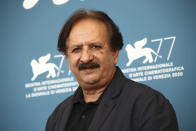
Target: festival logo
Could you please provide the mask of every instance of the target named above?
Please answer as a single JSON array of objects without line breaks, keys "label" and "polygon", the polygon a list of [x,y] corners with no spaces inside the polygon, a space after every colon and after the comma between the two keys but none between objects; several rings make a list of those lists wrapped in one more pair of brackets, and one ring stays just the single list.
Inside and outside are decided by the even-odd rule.
[{"label": "festival logo", "polygon": [[[74,77],[69,69],[63,66],[63,65],[67,65],[65,63],[65,56],[63,55],[54,55],[52,60],[52,56],[51,53],[47,53],[47,54],[38,57],[38,59],[34,59],[30,60],[29,68],[31,68],[32,74],[32,75],[30,78],[29,76],[30,82],[25,83],[26,92],[25,97],[27,98],[31,98],[45,96],[58,94],[63,93],[68,93],[73,92],[77,89],[78,85],[77,81],[74,78]],[[61,70],[63,69],[67,70],[68,71]]]},{"label": "festival logo", "polygon": [[34,81],[39,75],[44,73],[47,72],[49,73],[47,75],[46,78],[50,78],[50,77],[54,78],[56,77],[56,73],[55,69],[58,70],[59,68],[53,63],[47,63],[50,59],[51,58],[51,54],[49,52],[47,55],[43,56],[40,57],[38,61],[34,59],[31,61],[31,65],[33,74],[33,78],[32,76],[31,81]]},{"label": "festival logo", "polygon": [[[170,59],[175,42],[176,38],[175,36],[169,36],[171,37],[167,37],[149,40],[145,37],[142,39],[135,42],[134,41],[133,47],[130,43],[126,45],[125,49],[127,56],[128,60],[126,64],[126,68],[122,69],[123,73],[127,75],[131,79],[135,81],[138,81],[142,82],[154,80],[165,79],[170,79],[176,77],[182,77],[183,75],[184,67],[181,65],[175,65],[175,61],[171,61]],[[134,68],[134,62],[141,60],[142,58],[142,62],[138,64]],[[156,47],[155,49],[149,47],[153,45],[156,44],[154,47]],[[160,59],[159,63],[158,64],[157,60]],[[164,51],[161,50],[164,49]]]},{"label": "festival logo", "polygon": [[126,65],[126,66],[130,66],[132,62],[138,59],[138,58],[145,57],[144,61],[143,59],[143,64],[148,63],[146,62],[151,63],[153,62],[153,58],[152,54],[153,54],[158,57],[161,58],[163,57],[161,56],[159,56],[153,49],[145,47],[147,48],[144,48],[144,46],[145,46],[147,42],[147,38],[146,37],[141,40],[137,41],[134,44],[134,48],[131,44],[127,44],[126,48],[124,49],[126,50],[129,61],[128,62]]}]

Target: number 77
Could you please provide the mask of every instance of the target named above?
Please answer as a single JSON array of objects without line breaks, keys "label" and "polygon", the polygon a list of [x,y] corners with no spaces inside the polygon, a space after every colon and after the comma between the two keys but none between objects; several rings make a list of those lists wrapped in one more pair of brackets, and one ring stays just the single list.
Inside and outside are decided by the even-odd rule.
[{"label": "number 77", "polygon": [[[170,36],[172,37],[168,37],[156,39],[151,40],[151,42],[155,42],[159,41],[159,45],[157,50],[157,54],[159,54],[163,41],[164,40],[170,40],[171,39],[172,40],[170,48],[168,53],[167,60],[167,62],[170,58],[173,47],[176,39],[176,36]],[[156,55],[154,62],[156,62],[157,58],[157,57]]]}]

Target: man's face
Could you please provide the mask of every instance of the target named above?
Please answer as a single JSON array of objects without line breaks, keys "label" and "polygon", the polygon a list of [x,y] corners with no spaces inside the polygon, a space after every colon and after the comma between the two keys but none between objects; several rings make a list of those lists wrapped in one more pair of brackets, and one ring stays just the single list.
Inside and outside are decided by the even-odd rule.
[{"label": "man's face", "polygon": [[71,30],[70,34],[67,41],[67,53],[66,57],[70,68],[76,77],[81,87],[88,90],[96,88],[100,88],[107,85],[109,83],[113,76],[115,72],[115,64],[117,64],[118,58],[118,51],[112,51],[109,42],[108,34],[106,25],[102,22],[98,20],[92,19],[83,19],[75,23]]}]

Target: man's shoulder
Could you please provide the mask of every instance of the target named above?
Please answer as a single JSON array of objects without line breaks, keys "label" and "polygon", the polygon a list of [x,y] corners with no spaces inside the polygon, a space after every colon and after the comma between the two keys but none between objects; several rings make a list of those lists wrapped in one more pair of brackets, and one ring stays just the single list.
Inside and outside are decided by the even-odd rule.
[{"label": "man's shoulder", "polygon": [[[150,130],[156,130],[160,127],[162,127],[167,130],[167,129],[172,130],[178,130],[178,128],[175,111],[174,110],[168,99],[160,92],[159,91],[144,84],[133,81],[129,79],[125,78],[126,79],[124,82],[123,86],[124,86],[122,91],[121,92],[121,99],[119,99],[123,102],[119,102],[123,108],[123,112],[125,110],[134,114],[133,119],[134,119],[136,123],[142,123],[138,126],[144,125],[146,125],[141,128],[148,130],[150,125],[153,128]],[[156,126],[152,125],[155,123]],[[145,123],[147,124],[142,124]]]},{"label": "man's shoulder", "polygon": [[138,99],[138,98],[146,100],[146,99],[155,98],[160,99],[162,101],[167,100],[162,93],[157,90],[150,87],[149,86],[142,83],[139,83],[134,81],[127,78],[126,78],[124,87],[124,91],[122,91],[126,94],[130,94],[129,95],[133,100],[133,98]]},{"label": "man's shoulder", "polygon": [[122,72],[119,67],[118,69],[117,67],[117,71],[116,76],[113,82],[114,83],[113,86],[115,87],[119,87],[115,89],[120,90],[122,90],[122,95],[125,95],[127,99],[128,98],[132,99],[136,98],[137,100],[138,98],[143,99],[151,98],[154,97],[154,98],[157,97],[161,99],[166,99],[163,95],[163,94],[158,91],[159,90],[154,89],[149,86],[142,83],[137,82],[127,78]]}]

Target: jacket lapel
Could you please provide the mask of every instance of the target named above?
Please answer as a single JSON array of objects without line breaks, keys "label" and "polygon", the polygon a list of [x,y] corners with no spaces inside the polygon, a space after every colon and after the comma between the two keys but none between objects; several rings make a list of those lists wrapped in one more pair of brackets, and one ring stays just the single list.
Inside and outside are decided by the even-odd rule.
[{"label": "jacket lapel", "polygon": [[114,110],[115,104],[116,106],[115,102],[111,101],[106,101],[104,102],[103,100],[103,104],[101,101],[100,105],[97,110],[94,117],[88,130],[89,131],[98,131],[101,129],[99,128],[103,126],[102,125],[107,118],[109,116],[112,111],[113,108]]},{"label": "jacket lapel", "polygon": [[54,131],[64,131],[66,128],[69,117],[71,114],[72,108],[73,110],[73,105],[75,100],[74,99],[77,95],[78,97],[78,94],[82,93],[82,91],[81,87],[78,87],[78,88],[75,92],[73,96],[72,96],[64,107],[64,109],[61,115],[61,120],[59,120],[60,122],[58,123],[60,123],[57,130]]},{"label": "jacket lapel", "polygon": [[57,130],[55,131],[64,131],[66,127],[69,117],[70,116],[73,105],[70,101],[67,105],[65,105],[64,111],[63,111],[59,125]]}]

